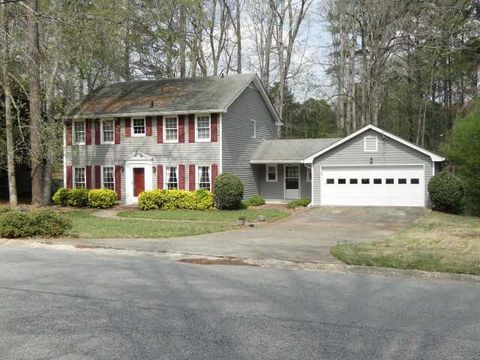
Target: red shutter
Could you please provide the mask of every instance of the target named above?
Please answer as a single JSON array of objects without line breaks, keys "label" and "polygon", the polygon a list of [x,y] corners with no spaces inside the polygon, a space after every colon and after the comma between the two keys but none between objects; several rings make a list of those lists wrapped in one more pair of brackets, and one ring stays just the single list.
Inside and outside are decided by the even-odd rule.
[{"label": "red shutter", "polygon": [[131,118],[125,118],[125,135],[126,137],[130,137],[131,135]]},{"label": "red shutter", "polygon": [[195,141],[195,116],[194,114],[190,114],[189,117],[189,141],[190,143],[194,143]]},{"label": "red shutter", "polygon": [[147,118],[146,116],[146,136],[152,136],[152,117],[148,116]]},{"label": "red shutter", "polygon": [[185,115],[180,115],[178,121],[178,130],[179,134],[178,135],[179,143],[184,143],[185,141],[185,129],[184,122]]},{"label": "red shutter", "polygon": [[91,145],[92,141],[91,132],[92,124],[92,119],[87,119],[85,120],[86,128],[86,145]]},{"label": "red shutter", "polygon": [[158,116],[157,119],[157,143],[163,143],[163,118],[162,116]]},{"label": "red shutter", "polygon": [[196,186],[194,185],[196,184],[195,177],[195,172],[196,168],[195,165],[189,165],[189,189],[190,191],[194,191]]},{"label": "red shutter", "polygon": [[178,175],[179,179],[178,178],[179,184],[179,186],[178,184],[180,190],[185,190],[185,165],[178,165],[178,169],[179,173]]},{"label": "red shutter", "polygon": [[216,164],[212,164],[211,169],[211,190],[213,191],[214,189],[216,177],[218,176],[218,165]]},{"label": "red shutter", "polygon": [[100,144],[101,134],[101,125],[99,120],[96,120],[95,123],[95,145],[99,145]]},{"label": "red shutter", "polygon": [[94,169],[95,187],[95,188],[99,189],[102,188],[101,181],[101,166],[99,165],[95,165]]},{"label": "red shutter", "polygon": [[66,145],[72,145],[72,124],[68,124],[67,126],[66,124]]},{"label": "red shutter", "polygon": [[86,188],[88,189],[92,189],[92,166],[88,165],[86,167]]},{"label": "red shutter", "polygon": [[217,142],[218,138],[218,114],[214,113],[212,114],[211,115],[211,142]]},{"label": "red shutter", "polygon": [[164,186],[163,179],[164,181],[163,167],[162,165],[157,165],[157,189],[163,189],[164,187]]},{"label": "red shutter", "polygon": [[121,200],[121,178],[122,166],[116,165],[115,166],[115,191],[117,194],[117,199],[120,200]]},{"label": "red shutter", "polygon": [[71,165],[67,165],[69,166],[66,166],[66,188],[71,189],[73,188],[72,169],[72,167]]},{"label": "red shutter", "polygon": [[117,118],[115,121],[115,129],[114,134],[115,140],[115,144],[120,144],[121,142],[121,122],[120,118]]}]

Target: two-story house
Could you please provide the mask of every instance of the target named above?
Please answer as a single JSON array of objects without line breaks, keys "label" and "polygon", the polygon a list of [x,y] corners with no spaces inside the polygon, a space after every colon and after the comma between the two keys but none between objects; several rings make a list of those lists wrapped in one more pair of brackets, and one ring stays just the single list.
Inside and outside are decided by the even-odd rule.
[{"label": "two-story house", "polygon": [[259,193],[269,200],[283,200],[303,197],[312,199],[312,205],[367,205],[424,206],[429,204],[428,181],[438,169],[441,157],[371,125],[340,139],[276,139],[277,129],[281,122],[257,75],[243,74],[220,77],[213,77],[122,82],[104,86],[91,93],[67,117],[64,134],[64,180],[66,188],[107,188],[115,190],[120,201],[127,204],[137,203],[140,192],[152,189],[212,189],[216,176],[220,173],[228,171],[240,176],[245,188],[245,198]]}]

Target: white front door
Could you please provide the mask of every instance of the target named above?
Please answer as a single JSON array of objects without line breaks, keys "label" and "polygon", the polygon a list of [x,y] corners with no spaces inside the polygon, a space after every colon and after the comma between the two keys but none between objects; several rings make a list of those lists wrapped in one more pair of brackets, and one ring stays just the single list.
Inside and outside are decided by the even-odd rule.
[{"label": "white front door", "polygon": [[321,176],[321,205],[367,206],[425,206],[425,178],[423,165],[390,165],[388,166],[376,166],[322,167]]},{"label": "white front door", "polygon": [[285,199],[296,199],[300,198],[300,169],[298,165],[285,165],[285,178],[284,182],[285,188]]}]

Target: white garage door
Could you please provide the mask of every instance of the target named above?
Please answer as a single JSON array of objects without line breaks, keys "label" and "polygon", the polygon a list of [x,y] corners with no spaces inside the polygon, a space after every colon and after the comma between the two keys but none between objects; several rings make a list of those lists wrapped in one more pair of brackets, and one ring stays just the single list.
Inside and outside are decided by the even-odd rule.
[{"label": "white garage door", "polygon": [[425,206],[425,183],[424,170],[423,166],[383,166],[357,167],[354,166],[350,167],[322,167],[321,176],[321,205],[372,206]]}]

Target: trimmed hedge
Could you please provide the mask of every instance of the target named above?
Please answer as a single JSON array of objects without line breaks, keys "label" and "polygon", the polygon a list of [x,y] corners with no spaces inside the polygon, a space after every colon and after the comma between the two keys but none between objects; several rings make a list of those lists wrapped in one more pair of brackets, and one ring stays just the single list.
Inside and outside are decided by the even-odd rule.
[{"label": "trimmed hedge", "polygon": [[310,204],[311,200],[311,199],[306,198],[302,198],[302,199],[293,200],[288,202],[287,204],[287,208],[290,209],[294,209],[298,207],[306,207]]},{"label": "trimmed hedge", "polygon": [[219,175],[216,179],[214,189],[214,194],[215,204],[218,209],[238,209],[242,207],[242,201],[244,190],[243,184],[240,179],[234,173],[226,172]]},{"label": "trimmed hedge", "polygon": [[429,182],[428,189],[434,210],[453,213],[459,213],[462,209],[464,193],[464,188],[461,180],[452,174],[444,171],[432,177]]},{"label": "trimmed hedge", "polygon": [[7,238],[43,237],[57,237],[65,234],[71,229],[72,225],[70,220],[62,214],[46,209],[36,209],[30,211],[12,210],[0,212],[0,237]]},{"label": "trimmed hedge", "polygon": [[115,205],[117,197],[115,191],[107,189],[94,189],[90,190],[84,189],[73,189],[59,188],[53,196],[53,200],[56,205],[64,206],[83,207],[89,206],[95,208],[108,208]]},{"label": "trimmed hedge", "polygon": [[265,204],[265,200],[263,196],[259,195],[254,195],[248,199],[243,201],[243,204],[246,206],[260,206]]},{"label": "trimmed hedge", "polygon": [[150,210],[154,209],[169,210],[179,209],[202,210],[213,208],[214,204],[213,194],[211,192],[204,190],[198,190],[193,192],[182,190],[152,190],[140,193],[138,200],[138,207],[142,210]]},{"label": "trimmed hedge", "polygon": [[93,208],[99,208],[103,209],[113,207],[116,202],[117,195],[115,191],[108,189],[94,189],[89,191],[88,196],[88,205]]}]

